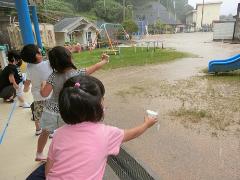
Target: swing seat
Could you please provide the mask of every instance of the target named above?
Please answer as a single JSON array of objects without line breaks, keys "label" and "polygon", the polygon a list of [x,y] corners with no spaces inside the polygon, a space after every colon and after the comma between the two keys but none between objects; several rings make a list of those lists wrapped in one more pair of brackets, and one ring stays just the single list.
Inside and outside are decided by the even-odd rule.
[{"label": "swing seat", "polygon": [[114,50],[110,49],[108,50],[106,50],[107,55],[119,55],[119,50],[113,49]]}]

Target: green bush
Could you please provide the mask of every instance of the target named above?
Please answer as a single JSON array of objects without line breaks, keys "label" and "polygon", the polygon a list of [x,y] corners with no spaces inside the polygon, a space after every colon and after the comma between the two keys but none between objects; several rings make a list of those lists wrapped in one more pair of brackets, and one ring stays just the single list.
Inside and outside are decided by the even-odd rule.
[{"label": "green bush", "polygon": [[138,27],[136,23],[132,20],[127,20],[123,22],[123,26],[127,33],[132,34],[133,32],[137,32],[138,31]]}]

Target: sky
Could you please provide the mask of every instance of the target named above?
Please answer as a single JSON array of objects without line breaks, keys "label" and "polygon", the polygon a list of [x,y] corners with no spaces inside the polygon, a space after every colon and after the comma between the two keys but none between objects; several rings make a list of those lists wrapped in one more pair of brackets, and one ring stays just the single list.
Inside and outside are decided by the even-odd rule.
[{"label": "sky", "polygon": [[[240,0],[221,0],[223,3],[221,6],[221,15],[227,15],[231,13],[231,14],[236,15],[237,11],[237,4],[240,3]],[[202,0],[188,0],[188,3],[191,5],[195,8],[196,8],[196,3],[201,3],[204,1]],[[205,0],[205,2],[216,2],[217,0]],[[218,0],[219,2],[220,0]]]}]

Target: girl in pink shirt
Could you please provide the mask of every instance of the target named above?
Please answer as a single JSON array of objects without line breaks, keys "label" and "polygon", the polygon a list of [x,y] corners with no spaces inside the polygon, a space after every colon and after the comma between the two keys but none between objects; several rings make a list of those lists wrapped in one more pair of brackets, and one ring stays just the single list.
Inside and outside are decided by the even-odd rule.
[{"label": "girl in pink shirt", "polygon": [[75,76],[66,81],[62,90],[59,96],[59,108],[62,119],[67,124],[56,131],[49,149],[45,172],[48,180],[66,179],[79,180],[101,180],[103,177],[106,165],[108,155],[116,155],[119,153],[120,145],[124,142],[128,141],[137,137],[143,133],[150,127],[156,123],[156,118],[145,117],[144,122],[140,125],[132,129],[124,130],[103,124],[104,111],[103,98],[105,91],[104,87],[101,81],[91,76]]}]

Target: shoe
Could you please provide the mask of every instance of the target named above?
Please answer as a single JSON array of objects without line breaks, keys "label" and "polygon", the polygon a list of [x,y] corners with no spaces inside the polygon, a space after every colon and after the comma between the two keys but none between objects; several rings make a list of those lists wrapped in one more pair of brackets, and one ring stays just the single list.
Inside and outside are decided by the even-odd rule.
[{"label": "shoe", "polygon": [[46,162],[47,158],[41,153],[37,153],[36,156],[35,161]]},{"label": "shoe", "polygon": [[38,129],[40,130],[36,130],[35,135],[37,136],[41,134],[42,133],[42,129]]},{"label": "shoe", "polygon": [[3,101],[6,103],[13,103],[14,101],[14,99],[7,99]]},{"label": "shoe", "polygon": [[49,139],[52,139],[54,135],[54,133],[50,133],[52,134],[49,134]]},{"label": "shoe", "polygon": [[30,106],[27,102],[23,102],[25,103],[20,104],[19,107],[26,108],[30,108]]},{"label": "shoe", "polygon": [[35,161],[42,162],[46,162],[47,160],[47,158],[37,158],[36,156]]}]

